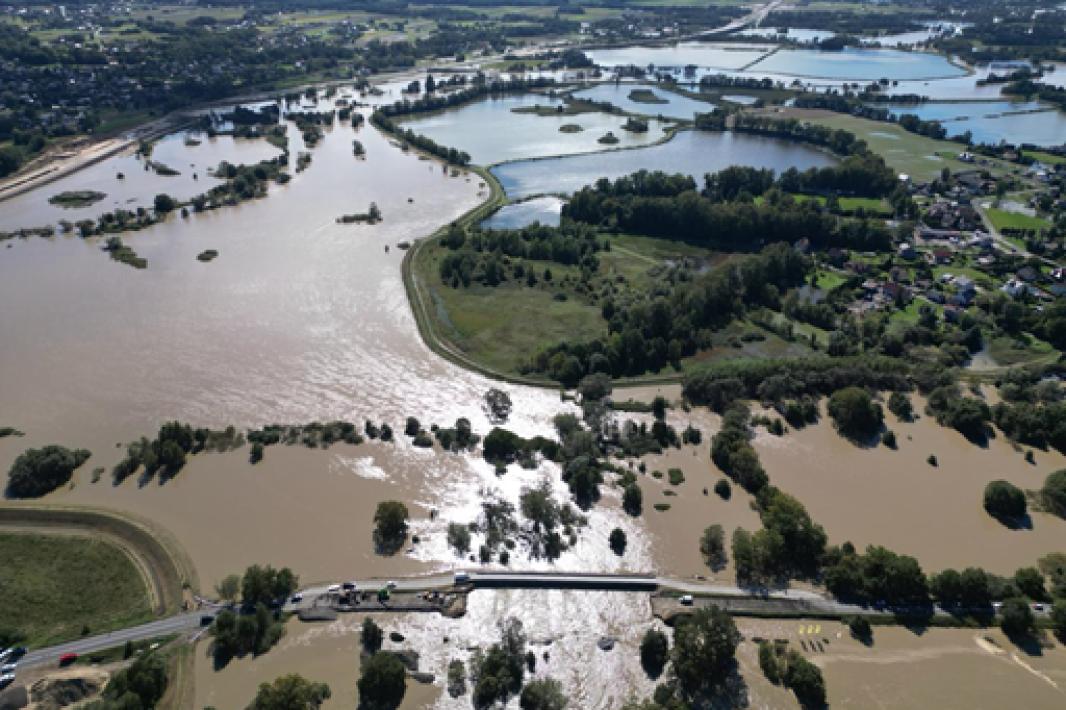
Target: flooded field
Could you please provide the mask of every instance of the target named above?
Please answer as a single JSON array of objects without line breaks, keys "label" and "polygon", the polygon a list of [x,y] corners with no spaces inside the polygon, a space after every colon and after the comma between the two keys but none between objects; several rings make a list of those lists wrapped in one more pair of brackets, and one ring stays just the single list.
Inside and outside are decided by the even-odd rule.
[{"label": "flooded field", "polygon": [[[999,574],[1012,574],[1017,568],[1034,564],[1041,555],[1066,550],[1066,521],[1048,514],[1033,513],[1031,529],[1010,530],[985,513],[982,504],[983,489],[990,480],[1004,478],[1023,489],[1038,490],[1048,473],[1066,466],[1066,457],[1056,452],[1035,451],[1035,464],[1030,464],[1001,437],[991,440],[986,449],[970,443],[960,434],[924,416],[914,423],[901,423],[886,414],[887,424],[897,435],[898,451],[883,446],[862,449],[839,436],[826,416],[819,424],[778,437],[759,431],[755,444],[771,482],[800,499],[815,520],[824,526],[832,544],[850,540],[859,548],[876,543],[917,558],[927,572],[952,567],[980,566]],[[931,453],[938,459],[936,468],[925,461]],[[915,397],[915,412],[921,412],[925,405]]]},{"label": "flooded field", "polygon": [[[75,222],[82,219],[94,219],[117,208],[133,210],[139,207],[151,208],[155,195],[165,193],[184,201],[222,182],[208,174],[223,160],[236,164],[252,164],[279,155],[280,151],[262,139],[236,139],[229,136],[210,137],[201,133],[182,131],[167,136],[154,143],[150,159],[180,173],[176,175],[163,175],[147,167],[147,160],[131,148],[96,164],[36,189],[0,203],[0,231],[55,225],[60,219]],[[91,190],[105,194],[106,198],[85,207],[64,207],[48,203],[50,198],[63,192]],[[298,132],[290,128],[291,140],[298,137]]]},{"label": "flooded field", "polygon": [[750,72],[773,72],[802,77],[813,77],[854,81],[886,78],[892,80],[925,80],[955,77],[966,74],[965,70],[952,64],[940,55],[918,52],[904,52],[899,50],[859,48],[847,47],[840,51],[827,51],[796,49],[782,49],[767,56],[748,68]]},{"label": "flooded field", "polygon": [[[336,622],[325,624],[305,624],[293,619],[287,624],[285,635],[275,648],[261,656],[234,659],[221,670],[215,670],[209,651],[210,641],[206,638],[195,647],[195,707],[244,708],[255,697],[259,683],[269,683],[283,675],[297,673],[311,681],[328,683],[332,696],[321,707],[326,710],[356,707],[358,698],[356,684],[359,677],[361,644],[359,630],[363,615],[346,615]],[[422,684],[409,680],[400,710],[416,710],[433,706],[443,690],[438,686]],[[374,617],[380,622],[388,621],[380,617]]]},{"label": "flooded field", "polygon": [[[404,120],[403,125],[442,144],[469,152],[474,163],[485,165],[506,161],[576,153],[590,153],[610,148],[632,147],[654,143],[664,135],[664,125],[656,120],[649,121],[647,132],[638,133],[622,130],[626,117],[596,111],[571,115],[539,115],[532,113],[516,113],[511,109],[560,106],[562,101],[534,93],[481,100],[458,108]],[[618,140],[617,144],[607,145],[597,142],[610,131]],[[571,125],[580,127],[581,131],[567,132],[559,129]],[[500,125],[506,125],[508,130],[500,130]]]},{"label": "flooded field", "polygon": [[695,42],[684,42],[673,45],[652,47],[640,46],[591,50],[587,52],[592,61],[604,67],[629,66],[664,68],[681,68],[691,64],[702,69],[741,69],[762,57],[774,47],[770,46],[756,46],[748,44],[715,44]]},{"label": "flooded field", "polygon": [[735,164],[774,169],[779,172],[791,167],[803,169],[833,164],[836,160],[831,154],[805,146],[772,139],[732,133],[714,133],[688,130],[679,132],[670,140],[654,147],[587,156],[581,155],[543,160],[518,161],[497,166],[491,169],[511,198],[547,193],[571,193],[601,177],[614,179],[642,169],[690,174],[702,187],[704,175]]},{"label": "flooded field", "polygon": [[[669,118],[692,119],[699,113],[709,113],[715,108],[715,104],[690,98],[646,84],[606,83],[573,93],[575,97],[597,101],[606,101],[628,112],[651,116],[664,116]],[[630,98],[630,94],[635,91],[650,92],[655,100],[636,101]]]},{"label": "flooded field", "polygon": [[950,137],[969,132],[974,143],[998,144],[1002,141],[1013,141],[1019,135],[1025,135],[1025,142],[1040,146],[1061,145],[1066,139],[1066,115],[1050,106],[1036,101],[996,101],[973,103],[927,103],[915,106],[889,104],[885,106],[893,115],[912,114],[924,120],[936,120],[942,122]]}]

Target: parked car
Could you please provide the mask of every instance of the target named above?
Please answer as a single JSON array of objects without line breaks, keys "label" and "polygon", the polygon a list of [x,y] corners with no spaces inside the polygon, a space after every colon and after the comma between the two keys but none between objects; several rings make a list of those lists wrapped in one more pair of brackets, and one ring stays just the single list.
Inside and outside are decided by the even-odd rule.
[{"label": "parked car", "polygon": [[17,669],[17,663],[13,662],[0,665],[0,674],[15,673]]},{"label": "parked car", "polygon": [[341,584],[332,584],[327,589],[327,593],[333,594],[341,591]]},{"label": "parked car", "polygon": [[303,595],[299,593],[295,593],[290,599],[290,603],[295,604],[299,603],[303,601]]},{"label": "parked car", "polygon": [[15,675],[12,673],[8,673],[0,675],[0,689],[6,688],[9,685],[15,680]]},{"label": "parked car", "polygon": [[12,660],[16,660],[22,658],[27,652],[27,648],[23,646],[12,647],[10,658]]},{"label": "parked car", "polygon": [[74,653],[66,653],[60,656],[59,661],[59,665],[62,667],[68,666],[74,663],[79,657],[78,653]]},{"label": "parked car", "polygon": [[689,606],[693,605],[694,601],[693,596],[688,594],[684,595],[679,598],[679,602],[683,605]]},{"label": "parked car", "polygon": [[456,572],[454,575],[454,582],[457,584],[462,584],[466,583],[470,581],[470,575],[466,572]]}]

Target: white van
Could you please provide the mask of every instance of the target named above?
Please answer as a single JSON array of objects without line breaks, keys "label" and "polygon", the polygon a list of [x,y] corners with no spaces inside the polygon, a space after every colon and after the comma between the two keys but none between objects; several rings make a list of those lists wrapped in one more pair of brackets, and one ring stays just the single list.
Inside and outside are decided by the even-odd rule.
[{"label": "white van", "polygon": [[687,606],[693,606],[694,600],[692,595],[686,594],[687,595],[682,595],[679,599],[680,604]]}]

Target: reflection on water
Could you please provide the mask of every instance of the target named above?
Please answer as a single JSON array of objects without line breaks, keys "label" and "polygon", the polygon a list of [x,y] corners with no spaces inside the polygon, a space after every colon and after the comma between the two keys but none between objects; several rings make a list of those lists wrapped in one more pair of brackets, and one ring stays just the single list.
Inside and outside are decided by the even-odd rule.
[{"label": "reflection on water", "polygon": [[[474,163],[485,165],[510,160],[574,153],[588,153],[602,150],[606,147],[628,147],[652,143],[663,137],[663,125],[657,121],[649,121],[649,130],[640,134],[622,130],[626,117],[599,112],[564,115],[541,116],[529,113],[513,113],[512,108],[540,106],[561,106],[561,100],[535,94],[525,94],[480,100],[459,108],[404,120],[403,125],[444,145],[469,152]],[[610,131],[620,140],[616,145],[606,146],[597,141]],[[559,129],[567,125],[579,125],[583,130],[576,132],[564,132]]]},{"label": "reflection on water", "polygon": [[560,219],[560,215],[564,200],[556,197],[541,197],[506,205],[480,224],[485,229],[518,229],[537,222],[545,225],[558,226]]},{"label": "reflection on water", "polygon": [[[165,193],[180,200],[186,200],[222,182],[208,174],[223,160],[236,164],[253,164],[273,157],[280,152],[264,140],[252,139],[236,139],[229,136],[208,137],[204,134],[181,131],[167,136],[154,143],[151,159],[181,173],[173,176],[161,175],[146,167],[146,161],[131,148],[75,173],[0,203],[0,231],[54,225],[60,220],[94,219],[117,208],[133,210],[140,206],[150,208],[155,195]],[[93,190],[108,195],[105,199],[85,207],[66,208],[50,204],[47,199],[63,191]],[[186,143],[187,136],[200,143],[196,145]],[[116,178],[121,172],[125,179]]]},{"label": "reflection on water", "polygon": [[834,158],[829,154],[810,147],[768,138],[731,133],[717,133],[697,131],[682,131],[665,143],[645,149],[621,151],[591,156],[573,156],[555,159],[509,163],[494,167],[492,171],[512,198],[552,192],[571,193],[601,177],[616,178],[642,169],[691,174],[701,186],[705,175],[732,165],[747,165],[781,171],[793,166],[801,170],[833,164]]}]

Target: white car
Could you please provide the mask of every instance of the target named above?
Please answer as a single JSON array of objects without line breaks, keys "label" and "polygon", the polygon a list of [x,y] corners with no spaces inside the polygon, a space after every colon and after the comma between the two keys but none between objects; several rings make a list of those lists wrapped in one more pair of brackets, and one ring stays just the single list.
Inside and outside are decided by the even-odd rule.
[{"label": "white car", "polygon": [[396,589],[397,585],[398,584],[394,581],[389,581],[385,584],[387,589],[392,590]]},{"label": "white car", "polygon": [[304,596],[300,593],[296,593],[290,598],[290,603],[295,604],[302,602]]},{"label": "white car", "polygon": [[8,673],[0,675],[0,688],[3,688],[12,683],[15,679],[15,675],[12,673]]},{"label": "white car", "polygon": [[8,663],[0,666],[0,674],[14,674],[17,669],[17,663]]},{"label": "white car", "polygon": [[462,584],[470,581],[470,575],[466,572],[456,572],[454,575],[454,582],[457,584]]},{"label": "white car", "polygon": [[692,595],[687,594],[683,595],[679,598],[679,602],[683,605],[690,606],[694,604],[694,600]]},{"label": "white car", "polygon": [[341,585],[337,584],[332,584],[327,589],[327,593],[339,593],[341,590]]}]

